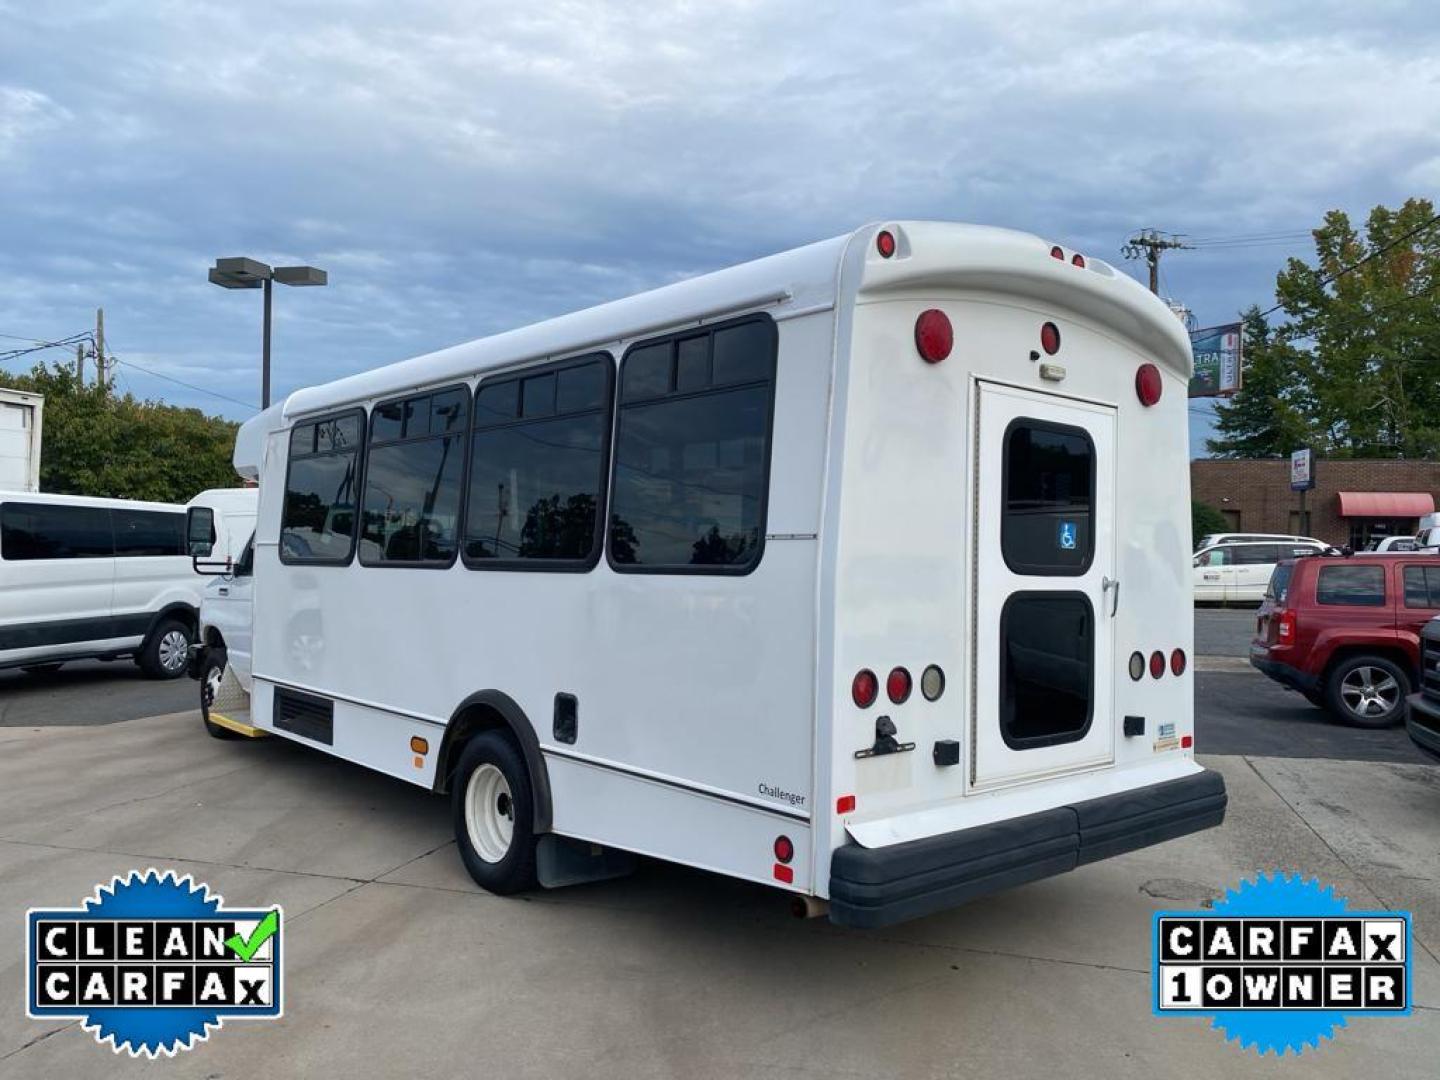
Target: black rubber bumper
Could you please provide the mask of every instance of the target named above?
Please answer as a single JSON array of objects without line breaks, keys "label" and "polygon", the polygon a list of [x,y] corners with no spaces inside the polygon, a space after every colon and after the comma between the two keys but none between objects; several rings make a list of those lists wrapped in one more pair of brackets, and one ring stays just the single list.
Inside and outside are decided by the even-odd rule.
[{"label": "black rubber bumper", "polygon": [[1320,689],[1320,681],[1317,676],[1304,672],[1288,664],[1267,659],[1253,650],[1249,658],[1252,666],[1273,680],[1288,688],[1302,692],[1314,692]]},{"label": "black rubber bumper", "polygon": [[840,925],[869,928],[894,924],[959,905],[977,897],[1073,869],[1078,866],[1221,824],[1228,799],[1222,777],[1207,769],[1197,775],[953,833],[875,849],[852,844],[837,849],[832,857],[830,888],[830,919]]},{"label": "black rubber bumper", "polygon": [[1407,732],[1417,747],[1436,760],[1440,760],[1440,703],[1430,699],[1423,693],[1411,694],[1407,699],[1408,707],[1406,723]]}]

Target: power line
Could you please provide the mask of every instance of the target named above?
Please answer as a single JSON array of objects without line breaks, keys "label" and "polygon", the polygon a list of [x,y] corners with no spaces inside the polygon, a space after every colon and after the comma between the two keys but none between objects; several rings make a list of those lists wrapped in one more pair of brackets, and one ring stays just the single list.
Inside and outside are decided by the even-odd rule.
[{"label": "power line", "polygon": [[125,360],[112,356],[111,363],[117,366],[123,364],[153,377],[167,381],[199,393],[208,395],[243,407],[255,412],[259,411],[258,406],[251,402],[247,402],[173,377],[147,368],[131,360]]},{"label": "power line", "polygon": [[[1440,222],[1440,213],[1406,233],[1396,238],[1353,263],[1340,269],[1316,282],[1316,288],[1322,288],[1348,273],[1352,272],[1428,228]],[[1279,302],[1260,314],[1259,318],[1265,318],[1284,307],[1284,302]]]}]

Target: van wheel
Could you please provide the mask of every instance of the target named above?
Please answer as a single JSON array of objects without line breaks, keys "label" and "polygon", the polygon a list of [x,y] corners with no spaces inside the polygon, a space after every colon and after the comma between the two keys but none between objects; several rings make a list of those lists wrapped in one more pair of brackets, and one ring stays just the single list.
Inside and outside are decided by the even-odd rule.
[{"label": "van wheel", "polygon": [[238,733],[212,722],[210,718],[210,712],[222,682],[226,665],[226,661],[223,650],[209,650],[200,678],[200,695],[202,719],[206,732],[216,739],[227,740],[235,740],[241,737]]},{"label": "van wheel", "polygon": [[178,619],[166,618],[160,622],[143,647],[137,662],[147,676],[158,679],[174,679],[184,674],[188,661],[193,635],[188,626]]},{"label": "van wheel", "polygon": [[1383,728],[1399,722],[1404,716],[1406,698],[1410,690],[1410,680],[1404,671],[1390,660],[1375,656],[1360,656],[1344,659],[1331,671],[1326,686],[1327,705],[1334,715],[1351,725],[1367,728]]},{"label": "van wheel", "polygon": [[534,805],[532,784],[523,757],[509,736],[499,731],[485,731],[472,738],[464,747],[452,783],[452,810],[456,840],[463,862],[475,882],[492,893],[508,895],[536,887],[536,841],[533,830]]}]

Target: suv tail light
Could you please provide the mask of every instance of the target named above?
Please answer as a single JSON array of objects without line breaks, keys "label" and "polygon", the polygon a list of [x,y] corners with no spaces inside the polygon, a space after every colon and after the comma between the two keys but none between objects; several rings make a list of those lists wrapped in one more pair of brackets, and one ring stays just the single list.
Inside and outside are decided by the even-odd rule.
[{"label": "suv tail light", "polygon": [[1279,612],[1276,622],[1276,634],[1278,642],[1288,644],[1294,643],[1297,625],[1296,613],[1292,610],[1284,610]]}]

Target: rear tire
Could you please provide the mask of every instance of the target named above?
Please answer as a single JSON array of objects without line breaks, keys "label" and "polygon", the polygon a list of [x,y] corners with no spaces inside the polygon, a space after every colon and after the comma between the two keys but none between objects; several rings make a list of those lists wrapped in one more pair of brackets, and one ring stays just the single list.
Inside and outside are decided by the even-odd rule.
[{"label": "rear tire", "polygon": [[1382,657],[1361,655],[1347,658],[1337,663],[1328,676],[1326,684],[1326,706],[1336,718],[1353,726],[1370,729],[1388,728],[1404,719],[1406,707],[1406,698],[1410,691],[1410,680],[1406,672],[1390,660]]},{"label": "rear tire", "polygon": [[147,676],[157,679],[173,679],[184,675],[189,659],[189,650],[194,638],[193,632],[187,624],[175,618],[166,617],[158,624],[143,647],[136,661]]},{"label": "rear tire", "polygon": [[452,781],[452,813],[457,844],[465,867],[477,884],[495,894],[508,895],[535,888],[537,881],[533,785],[522,755],[508,734],[491,730],[476,735],[464,747]]},{"label": "rear tire", "polygon": [[241,738],[240,734],[213,722],[210,718],[210,710],[223,677],[226,665],[226,658],[223,650],[208,650],[200,676],[200,696],[202,720],[207,733],[214,738],[222,740],[235,740]]}]

